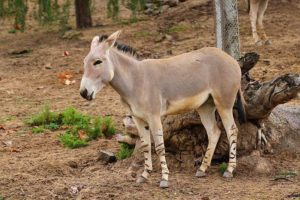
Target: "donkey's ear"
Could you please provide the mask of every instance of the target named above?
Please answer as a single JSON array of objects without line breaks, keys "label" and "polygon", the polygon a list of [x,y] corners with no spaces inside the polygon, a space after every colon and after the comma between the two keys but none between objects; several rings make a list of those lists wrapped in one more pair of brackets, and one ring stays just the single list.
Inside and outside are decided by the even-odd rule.
[{"label": "donkey's ear", "polygon": [[106,40],[106,42],[107,42],[109,46],[113,46],[116,41],[121,33],[123,31],[119,30],[115,32],[109,36]]},{"label": "donkey's ear", "polygon": [[91,43],[91,47],[90,48],[92,49],[99,45],[99,36],[95,36],[92,41]]}]

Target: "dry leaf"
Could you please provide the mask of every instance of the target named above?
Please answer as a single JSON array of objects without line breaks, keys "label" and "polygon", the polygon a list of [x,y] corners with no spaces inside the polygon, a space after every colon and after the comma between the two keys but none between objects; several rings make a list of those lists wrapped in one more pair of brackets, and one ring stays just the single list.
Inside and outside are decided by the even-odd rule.
[{"label": "dry leaf", "polygon": [[87,139],[87,135],[84,131],[80,130],[78,132],[78,137],[82,140]]},{"label": "dry leaf", "polygon": [[73,77],[73,75],[69,72],[63,72],[59,74],[58,77],[60,79],[69,79]]},{"label": "dry leaf", "polygon": [[15,148],[11,148],[10,151],[13,152],[21,152],[21,150]]}]

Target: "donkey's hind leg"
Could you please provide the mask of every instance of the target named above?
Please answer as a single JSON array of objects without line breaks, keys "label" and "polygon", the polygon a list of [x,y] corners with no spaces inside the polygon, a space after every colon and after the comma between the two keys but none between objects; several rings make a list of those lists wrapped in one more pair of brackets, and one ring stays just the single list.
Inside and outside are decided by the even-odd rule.
[{"label": "donkey's hind leg", "polygon": [[200,116],[202,123],[206,130],[208,137],[208,146],[203,160],[201,165],[196,174],[197,177],[202,177],[206,175],[205,172],[210,165],[216,146],[220,136],[221,132],[217,125],[216,119],[215,118],[215,114],[216,108],[213,102],[210,102],[209,100],[197,110]]},{"label": "donkey's hind leg", "polygon": [[220,116],[227,135],[228,141],[229,139],[229,145],[230,149],[229,154],[229,161],[228,166],[226,171],[224,172],[223,177],[228,178],[234,177],[233,176],[233,172],[236,167],[236,150],[237,140],[238,130],[234,120],[232,108],[228,109],[224,109],[218,108],[218,112]]}]

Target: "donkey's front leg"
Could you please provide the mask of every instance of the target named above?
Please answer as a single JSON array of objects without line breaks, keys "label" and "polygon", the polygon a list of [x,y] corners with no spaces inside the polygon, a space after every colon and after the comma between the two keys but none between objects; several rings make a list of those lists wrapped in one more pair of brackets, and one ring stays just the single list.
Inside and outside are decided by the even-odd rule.
[{"label": "donkey's front leg", "polygon": [[135,117],[133,117],[133,119],[137,127],[141,142],[140,145],[139,150],[144,153],[145,162],[144,163],[144,170],[142,174],[142,175],[137,178],[137,183],[142,183],[146,181],[147,180],[149,175],[152,170],[151,150],[151,141],[149,128],[147,123],[140,119]]},{"label": "donkey's front leg", "polygon": [[168,186],[168,178],[169,172],[166,161],[165,154],[165,148],[163,136],[163,132],[161,120],[160,116],[155,116],[154,118],[153,116],[149,123],[151,132],[152,135],[154,140],[156,153],[158,154],[161,165],[162,171],[162,178],[160,183],[160,187],[163,188],[167,188]]}]

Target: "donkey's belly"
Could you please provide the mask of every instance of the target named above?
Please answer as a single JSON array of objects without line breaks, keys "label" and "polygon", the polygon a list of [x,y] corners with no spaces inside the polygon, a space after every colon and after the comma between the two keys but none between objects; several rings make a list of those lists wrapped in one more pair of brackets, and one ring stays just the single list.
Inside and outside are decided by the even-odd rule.
[{"label": "donkey's belly", "polygon": [[210,92],[208,90],[207,92],[203,92],[197,95],[191,97],[187,97],[179,100],[167,101],[166,105],[164,106],[165,108],[162,113],[162,115],[177,114],[189,111],[195,109],[199,108],[203,103],[205,103],[209,96]]}]

